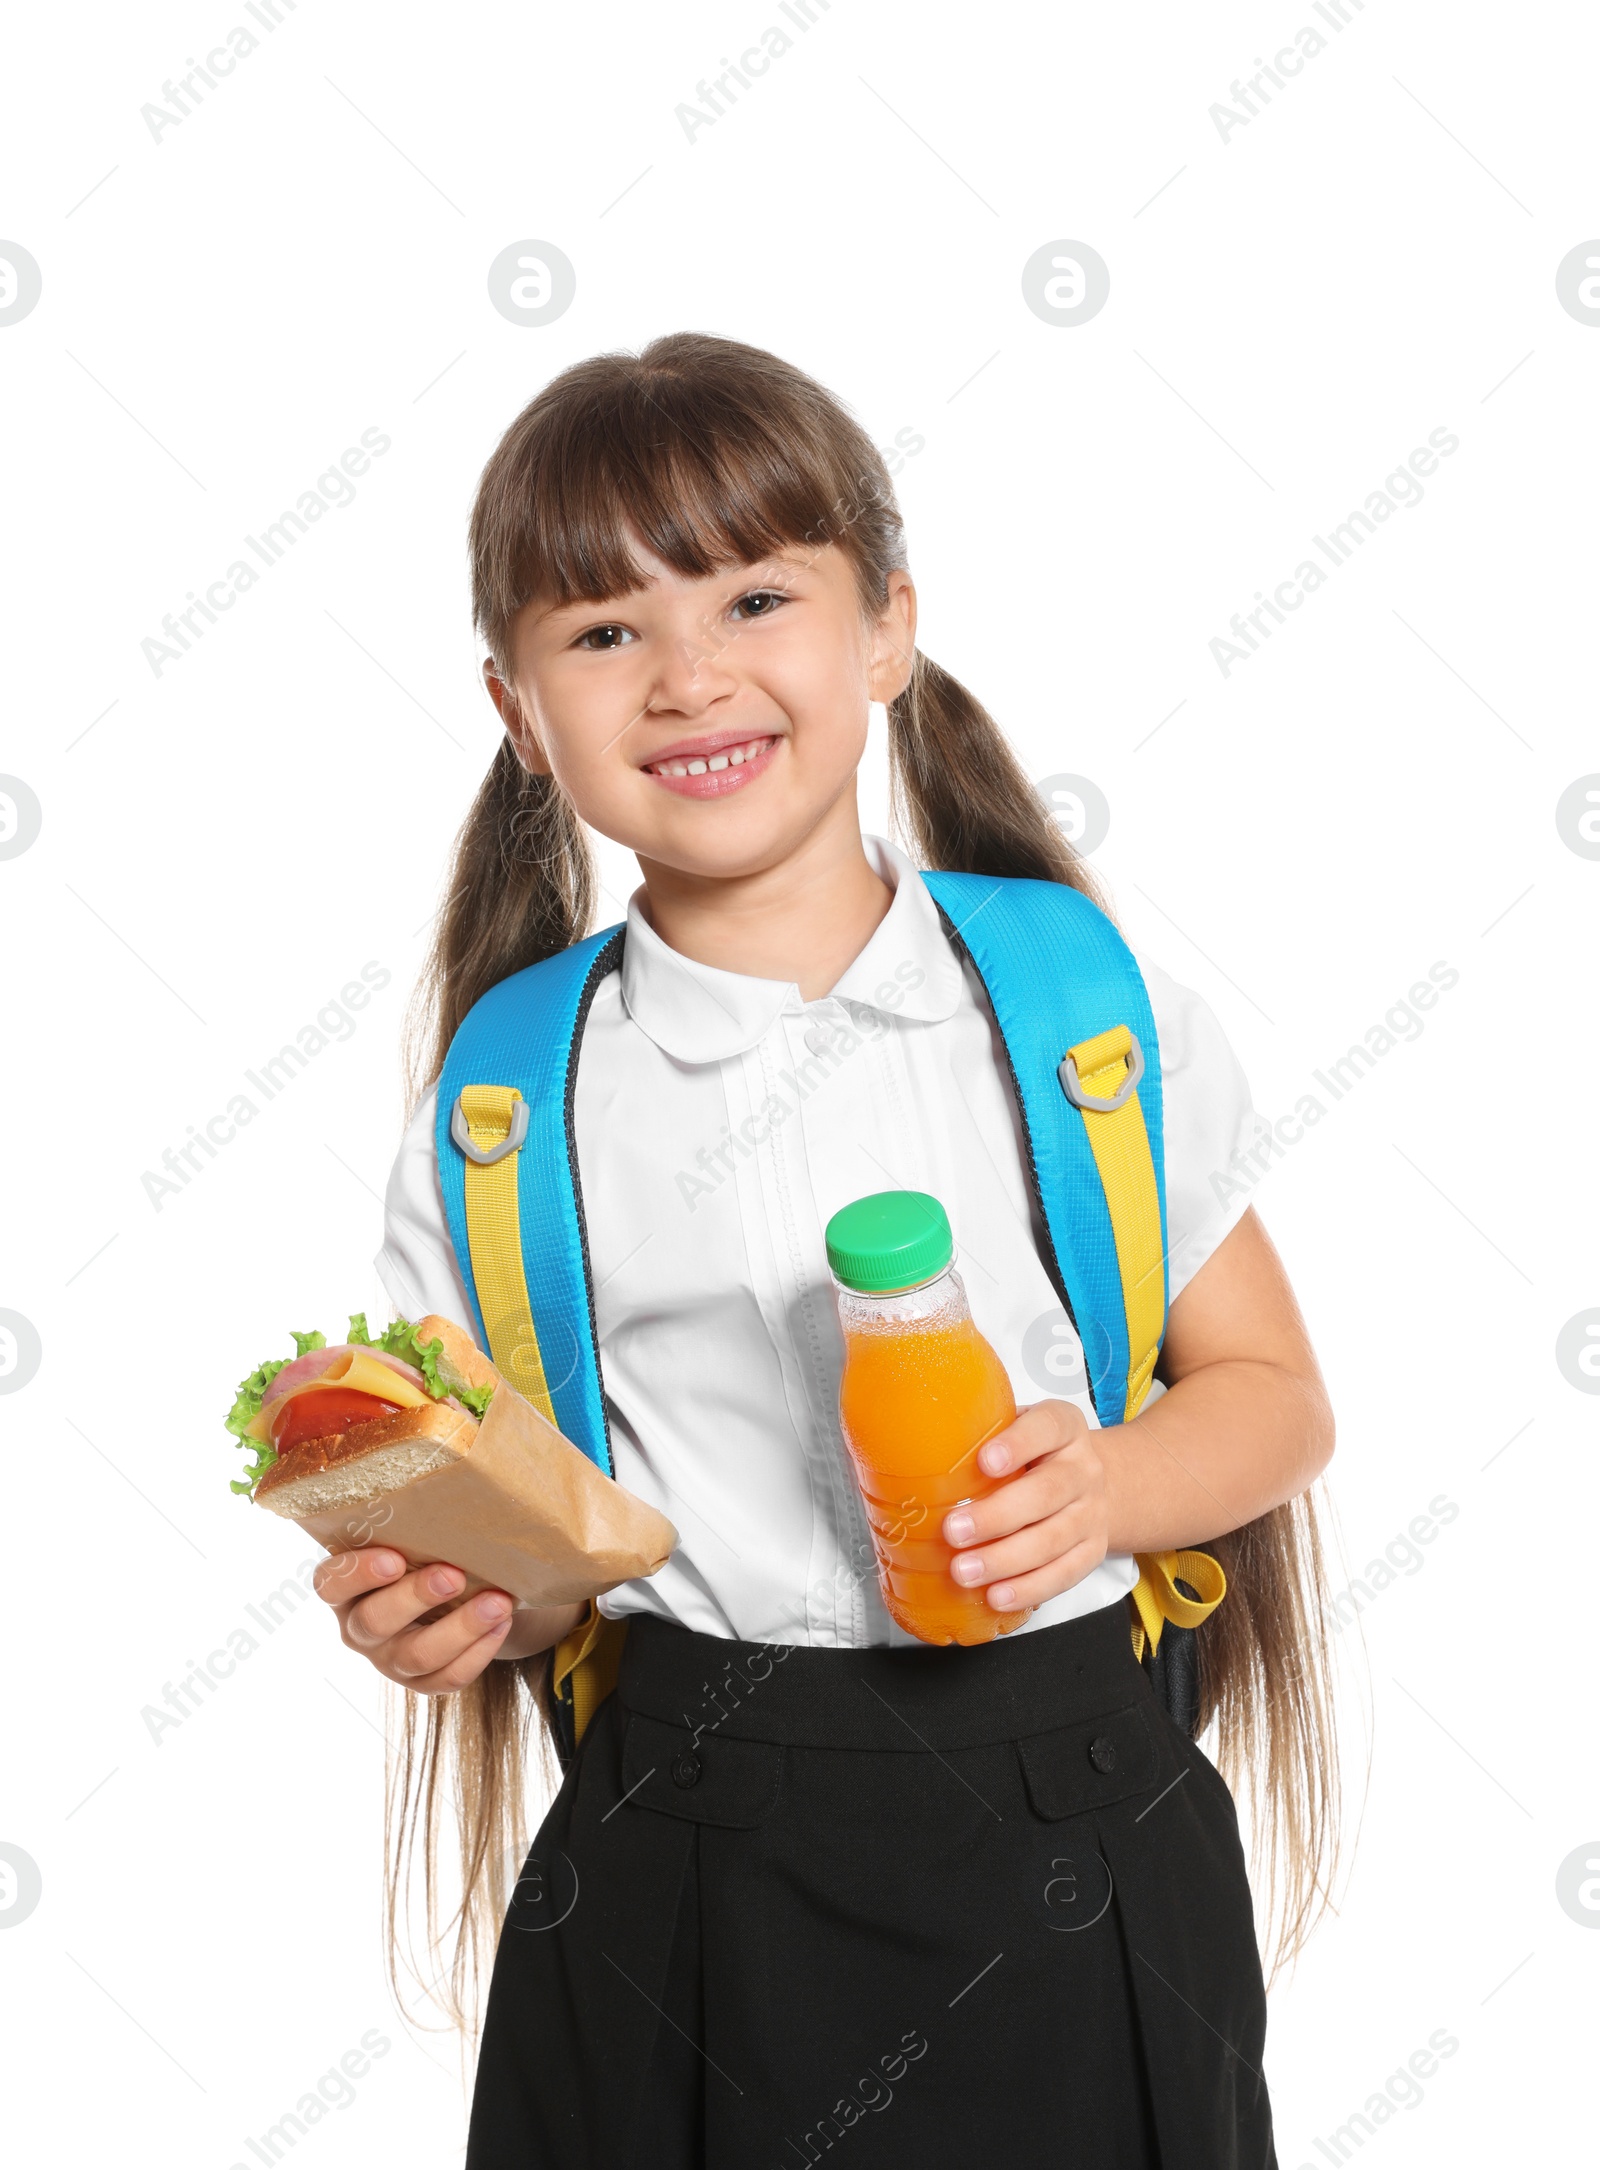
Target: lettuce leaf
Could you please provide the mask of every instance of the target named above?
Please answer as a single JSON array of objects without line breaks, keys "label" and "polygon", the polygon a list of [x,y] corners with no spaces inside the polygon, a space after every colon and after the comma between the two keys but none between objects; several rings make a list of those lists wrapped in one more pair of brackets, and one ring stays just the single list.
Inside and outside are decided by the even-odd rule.
[{"label": "lettuce leaf", "polygon": [[225,1427],[255,1459],[247,1468],[243,1479],[229,1482],[234,1493],[248,1494],[277,1457],[270,1443],[247,1438],[247,1427],[259,1413],[268,1387],[291,1359],[267,1360],[239,1384],[234,1402],[224,1421]]},{"label": "lettuce leaf", "polygon": [[[230,1489],[237,1494],[249,1494],[278,1457],[270,1442],[247,1437],[248,1427],[262,1407],[267,1388],[292,1359],[270,1359],[239,1384],[233,1406],[224,1420],[225,1427],[255,1459],[246,1467],[243,1479],[230,1481]],[[319,1331],[301,1332],[290,1330],[297,1357],[327,1347],[326,1336]]]},{"label": "lettuce leaf", "polygon": [[349,1315],[350,1342],[380,1350],[414,1366],[421,1372],[427,1392],[438,1400],[453,1396],[481,1420],[493,1396],[493,1387],[472,1387],[447,1360],[442,1362],[444,1345],[441,1337],[425,1342],[412,1322],[397,1318],[378,1338],[371,1335],[364,1313]]}]

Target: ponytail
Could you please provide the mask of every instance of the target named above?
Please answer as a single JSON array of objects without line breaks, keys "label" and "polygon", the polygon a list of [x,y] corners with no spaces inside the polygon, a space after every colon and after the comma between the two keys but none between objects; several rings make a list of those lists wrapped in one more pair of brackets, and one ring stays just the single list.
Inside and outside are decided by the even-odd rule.
[{"label": "ponytail", "polygon": [[1268,1895],[1263,1941],[1269,1960],[1269,1980],[1298,1956],[1328,1904],[1339,1850],[1340,1789],[1327,1622],[1331,1603],[1318,1510],[1320,1484],[1248,1524],[1203,1545],[1225,1569],[1228,1597],[1196,1634],[1199,1683],[1199,1732],[1216,1727],[1218,1767],[1233,1790],[1248,1790],[1256,1883]]},{"label": "ponytail", "polygon": [[[386,1956],[389,1981],[402,2010],[409,2010],[403,1971],[467,2040],[476,2032],[478,1993],[492,1960],[529,1831],[526,1810],[529,1750],[536,1740],[545,1783],[555,1777],[544,1721],[552,1652],[521,1659],[492,1661],[476,1680],[452,1694],[422,1697],[402,1688],[391,1695],[384,1809]],[[460,1899],[441,1924],[440,1828],[447,1814],[454,1826]],[[420,1850],[426,1959],[419,1968],[404,1928]],[[436,1976],[433,1957],[449,1941],[449,1966]]]},{"label": "ponytail", "polygon": [[916,649],[910,682],[889,707],[891,791],[895,819],[922,864],[939,870],[1022,877],[1061,883],[1079,890],[1104,908],[1104,898],[1087,862],[1072,848],[1029,780],[1010,744],[984,706],[951,675]]},{"label": "ponytail", "polygon": [[508,738],[502,742],[455,841],[449,886],[437,930],[414,996],[407,1027],[407,1066],[414,1100],[438,1074],[457,1028],[479,998],[502,979],[572,945],[587,933],[595,908],[597,873],[585,826],[551,777],[523,769]]}]

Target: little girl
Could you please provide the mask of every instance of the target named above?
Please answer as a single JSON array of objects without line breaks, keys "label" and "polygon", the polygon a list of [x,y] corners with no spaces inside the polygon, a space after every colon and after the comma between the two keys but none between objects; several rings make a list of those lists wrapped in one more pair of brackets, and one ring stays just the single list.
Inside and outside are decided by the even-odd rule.
[{"label": "little girl", "polygon": [[[1332,1415],[1291,1289],[1255,1213],[1217,1203],[1212,1176],[1255,1137],[1246,1083],[1210,1009],[1141,957],[1163,1117],[1168,1313],[1153,1397],[1131,1421],[1104,1424],[1046,1229],[1032,1139],[983,977],[918,867],[1095,892],[988,713],[916,646],[916,600],[887,469],[866,435],[821,386],[767,352],[689,333],[568,368],[516,419],[485,469],[470,526],[475,612],[505,738],[461,835],[429,980],[435,1084],[463,1021],[490,989],[513,1029],[557,971],[578,973],[561,1190],[582,1248],[590,1328],[539,1335],[552,1392],[592,1362],[604,1411],[584,1449],[679,1531],[666,1565],[588,1605],[518,1612],[496,1591],[452,1607],[464,1577],[369,1547],[319,1570],[346,1642],[409,1691],[396,1875],[420,1824],[430,1899],[440,1787],[453,1788],[465,1883],[452,1993],[458,2015],[483,1937],[499,1934],[471,2119],[467,2170],[765,2170],[831,2152],[864,2165],[1270,2166],[1263,1982],[1234,1804],[1220,1774],[1169,1716],[1136,1652],[1135,1556],[1209,1543],[1232,1587],[1197,1637],[1201,1725],[1218,1720],[1224,1768],[1250,1773],[1292,1948],[1325,1888],[1332,1805],[1318,1550],[1306,1492],[1332,1453]],[[889,1618],[837,1414],[842,1345],[822,1230],[842,1204],[888,1188],[931,1192],[947,1209],[976,1323],[1007,1367],[1022,1414],[980,1452],[989,1492],[942,1522],[955,1578],[1024,1623],[978,1647],[920,1645]],[[426,1093],[391,1179],[380,1273],[398,1309],[496,1326],[446,1207],[449,1116]],[[918,858],[859,830],[855,784],[873,702],[887,704],[897,810]],[[565,1774],[508,1905],[531,1718],[553,1727]],[[592,940],[591,827],[635,852],[641,873],[619,941]],[[1055,637],[1026,577],[1004,636]]]}]

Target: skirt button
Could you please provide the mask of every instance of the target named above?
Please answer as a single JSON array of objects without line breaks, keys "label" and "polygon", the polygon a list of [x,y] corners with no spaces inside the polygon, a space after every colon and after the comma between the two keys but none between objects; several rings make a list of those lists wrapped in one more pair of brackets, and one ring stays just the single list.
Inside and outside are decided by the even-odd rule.
[{"label": "skirt button", "polygon": [[670,1774],[674,1783],[681,1788],[690,1788],[698,1782],[702,1769],[701,1761],[693,1754],[685,1752],[675,1757],[670,1767]]},{"label": "skirt button", "polygon": [[1098,1772],[1109,1773],[1116,1767],[1116,1750],[1114,1744],[1108,1737],[1099,1736],[1090,1744],[1088,1752],[1091,1763]]}]

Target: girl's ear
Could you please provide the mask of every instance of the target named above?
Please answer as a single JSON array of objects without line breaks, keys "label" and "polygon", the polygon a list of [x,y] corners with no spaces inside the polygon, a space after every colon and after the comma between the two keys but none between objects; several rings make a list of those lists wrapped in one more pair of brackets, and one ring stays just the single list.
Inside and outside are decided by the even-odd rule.
[{"label": "girl's ear", "polygon": [[890,704],[909,684],[914,666],[917,617],[916,592],[908,571],[899,567],[888,574],[888,601],[874,624],[869,655],[869,690],[871,700]]},{"label": "girl's ear", "polygon": [[524,715],[514,691],[503,678],[493,657],[486,656],[482,666],[484,682],[504,726],[519,764],[530,773],[548,775],[551,769],[536,734]]}]

